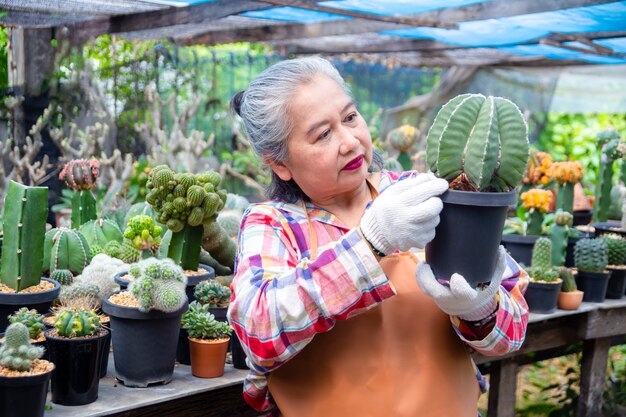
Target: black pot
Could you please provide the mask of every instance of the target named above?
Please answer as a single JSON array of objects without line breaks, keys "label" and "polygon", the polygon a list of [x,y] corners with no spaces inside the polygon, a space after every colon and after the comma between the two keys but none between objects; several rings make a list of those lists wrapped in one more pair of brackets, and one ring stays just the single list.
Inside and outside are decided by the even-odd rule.
[{"label": "black pot", "polygon": [[186,365],[190,365],[191,363],[190,354],[190,350],[187,330],[181,327],[179,334],[177,348],[176,357],[176,361],[181,364]]},{"label": "black pot", "polygon": [[130,272],[128,271],[120,271],[114,275],[114,281],[119,285],[121,290],[126,290],[130,282],[131,281],[121,278],[126,275]]},{"label": "black pot", "polygon": [[562,282],[553,283],[547,282],[536,282],[530,281],[524,297],[531,313],[537,313],[548,314],[556,311],[558,295],[562,285]]},{"label": "black pot", "polygon": [[60,337],[50,334],[55,330],[50,330],[45,333],[47,339],[51,360],[57,366],[52,376],[51,397],[53,403],[70,406],[75,406],[89,404],[95,401],[98,397],[98,392],[101,369],[101,358],[108,329],[102,329],[98,336],[73,338]]},{"label": "black pot", "polygon": [[108,370],[108,366],[111,343],[111,334],[109,330],[103,339],[102,345],[102,349],[100,357],[100,378],[106,377]]},{"label": "black pot", "polygon": [[230,338],[231,346],[231,353],[232,357],[233,367],[237,369],[249,369],[245,361],[247,356],[242,347],[240,341],[234,331]]},{"label": "black pot", "polygon": [[603,302],[605,299],[610,276],[610,272],[588,272],[579,270],[576,275],[576,282],[578,290],[584,291],[583,301],[588,302]]},{"label": "black pot", "polygon": [[187,275],[187,282],[186,293],[188,298],[188,302],[190,303],[195,300],[194,290],[196,285],[200,282],[206,280],[215,278],[215,270],[210,266],[203,264],[199,264],[199,268],[205,269],[206,273],[199,275],[195,275],[191,276]]},{"label": "black pot", "polygon": [[146,387],[151,384],[166,384],[171,381],[175,364],[177,343],[182,313],[188,309],[187,302],[177,311],[169,313],[153,310],[144,313],[135,308],[124,307],[113,304],[106,297],[103,301],[102,309],[110,318],[110,327],[112,335],[113,353],[116,375],[123,384],[130,387]]},{"label": "black pot", "polygon": [[509,205],[515,204],[517,200],[515,191],[499,193],[470,192],[449,190],[441,196],[444,206],[440,216],[440,222],[436,229],[436,236],[425,248],[426,261],[431,267],[436,277],[441,279],[449,280],[453,273],[459,273],[474,287],[481,283],[490,281],[495,270],[499,245],[501,240],[503,228]]},{"label": "black pot", "polygon": [[531,265],[532,249],[535,242],[540,236],[538,235],[525,236],[516,234],[502,234],[501,243],[510,254],[512,258],[522,265],[527,267]]},{"label": "black pot", "polygon": [[592,218],[593,212],[592,210],[586,210],[582,211],[574,211],[573,214],[573,226],[583,225],[587,225],[591,222]]},{"label": "black pot", "polygon": [[43,417],[49,382],[53,371],[41,375],[18,377],[4,377],[0,376],[0,416],[5,417]]},{"label": "black pot", "polygon": [[58,297],[61,287],[58,282],[49,278],[42,278],[42,280],[51,282],[55,284],[54,288],[47,291],[36,293],[0,293],[0,332],[4,332],[8,324],[8,316],[23,307],[36,310],[42,314],[48,313],[53,301]]},{"label": "black pot", "polygon": [[620,269],[609,267],[606,268],[611,272],[611,274],[608,282],[606,294],[606,298],[611,299],[620,299],[623,297],[626,290],[626,269]]},{"label": "black pot", "polygon": [[617,221],[610,221],[606,222],[601,222],[591,223],[590,225],[594,227],[596,236],[599,236],[605,234],[615,233],[620,235],[624,238],[626,238],[626,230],[622,229],[621,222]]}]

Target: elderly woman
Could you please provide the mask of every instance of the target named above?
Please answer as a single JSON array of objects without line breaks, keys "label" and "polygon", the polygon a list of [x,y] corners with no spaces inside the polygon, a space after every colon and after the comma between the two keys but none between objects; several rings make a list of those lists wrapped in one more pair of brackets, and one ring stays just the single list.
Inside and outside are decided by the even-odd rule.
[{"label": "elderly woman", "polygon": [[433,238],[443,204],[438,196],[448,188],[448,183],[429,174],[382,171],[380,157],[375,154],[367,126],[338,71],[327,61],[316,56],[279,62],[266,70],[233,98],[232,108],[240,115],[252,148],[273,171],[267,202],[255,204],[246,211],[240,229],[233,298],[227,315],[247,354],[250,373],[244,385],[244,399],[257,410],[287,417],[406,416],[477,416],[477,397],[488,388],[469,355],[471,349],[486,355],[501,355],[518,349],[524,338],[529,313],[522,294],[527,282],[525,272],[500,248],[498,267],[487,288],[472,289],[458,273],[443,285],[437,281],[426,263],[419,263],[411,248],[422,248]]}]

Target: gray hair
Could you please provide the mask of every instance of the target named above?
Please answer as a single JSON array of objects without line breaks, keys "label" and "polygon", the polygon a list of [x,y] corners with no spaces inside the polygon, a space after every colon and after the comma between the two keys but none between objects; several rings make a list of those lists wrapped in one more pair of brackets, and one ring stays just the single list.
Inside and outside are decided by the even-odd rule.
[{"label": "gray hair", "polygon": [[[266,69],[253,80],[247,89],[236,94],[231,102],[231,108],[242,118],[244,130],[254,152],[265,161],[271,161],[280,163],[287,160],[288,152],[288,139],[294,127],[289,115],[289,107],[292,97],[298,86],[308,83],[318,74],[324,74],[337,82],[347,95],[351,97],[351,93],[342,77],[334,66],[327,60],[320,57],[305,57],[278,62]],[[293,180],[285,182],[272,172],[272,179],[267,191],[268,198],[293,201],[299,198],[308,199]]]}]

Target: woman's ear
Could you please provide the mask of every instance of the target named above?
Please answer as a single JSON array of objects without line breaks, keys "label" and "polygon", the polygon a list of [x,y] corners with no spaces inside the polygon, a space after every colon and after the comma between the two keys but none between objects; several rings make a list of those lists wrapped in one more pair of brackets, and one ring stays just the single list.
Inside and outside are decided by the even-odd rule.
[{"label": "woman's ear", "polygon": [[279,178],[284,181],[288,181],[292,179],[291,170],[283,163],[272,161],[266,161],[266,163]]}]

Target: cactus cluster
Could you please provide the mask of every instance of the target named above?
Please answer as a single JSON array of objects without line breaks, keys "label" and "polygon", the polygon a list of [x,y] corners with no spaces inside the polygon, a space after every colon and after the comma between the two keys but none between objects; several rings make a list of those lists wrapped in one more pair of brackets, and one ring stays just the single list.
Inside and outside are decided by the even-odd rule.
[{"label": "cactus cluster", "polygon": [[209,312],[209,305],[194,301],[189,304],[188,310],[182,315],[181,326],[186,329],[191,338],[211,340],[209,339],[220,339],[229,337],[232,332],[232,328],[226,323],[215,320],[214,315]]},{"label": "cactus cluster", "polygon": [[12,314],[8,316],[8,320],[10,324],[17,323],[21,323],[27,327],[30,339],[37,339],[43,331],[45,327],[43,320],[43,315],[38,312],[34,309],[30,309],[30,311],[27,307],[23,307],[18,310]]},{"label": "cactus cluster", "polygon": [[551,229],[552,253],[552,265],[556,267],[565,265],[566,255],[566,251],[568,243],[569,231],[573,223],[573,216],[570,212],[557,211],[554,217],[554,222]]},{"label": "cactus cluster", "polygon": [[[44,271],[50,271],[52,276],[57,270],[68,271],[74,276],[80,274],[89,263],[90,259],[90,250],[86,239],[80,232],[72,229],[62,227],[52,229],[45,234],[43,263],[42,267]],[[56,273],[57,277],[64,278],[68,278],[67,271],[60,273]],[[70,283],[71,279],[65,281]]]},{"label": "cactus cluster", "polygon": [[64,309],[57,316],[54,325],[59,335],[66,337],[76,337],[96,335],[101,327],[100,318],[93,310],[80,309],[74,310]]},{"label": "cactus cluster", "polygon": [[128,265],[119,259],[113,258],[105,254],[99,254],[94,257],[89,265],[85,268],[80,276],[76,277],[72,285],[62,289],[61,299],[66,302],[72,300],[88,298],[93,300],[98,304],[101,300],[105,296],[118,288],[114,280],[114,275],[118,272],[126,269]]},{"label": "cactus cluster", "polygon": [[603,235],[599,237],[607,243],[608,253],[608,265],[623,265],[626,259],[626,240],[618,234],[611,233]]},{"label": "cactus cluster", "polygon": [[552,267],[552,244],[551,240],[545,237],[541,237],[535,241],[532,252],[532,256],[530,274],[531,278],[536,281],[553,282],[557,281],[559,277],[558,269]]},{"label": "cactus cluster", "polygon": [[463,94],[454,98],[444,105],[438,113],[428,133],[426,151],[429,168],[436,175],[449,181],[453,189],[472,191],[489,191],[504,192],[512,190],[520,183],[524,174],[529,156],[529,147],[526,123],[519,108],[509,100],[498,97],[486,97],[480,94]]},{"label": "cactus cluster", "polygon": [[212,308],[219,307],[227,307],[230,301],[232,291],[227,287],[215,280],[206,280],[198,283],[194,289],[194,296],[199,303],[208,305]]},{"label": "cactus cluster", "polygon": [[601,132],[598,136],[598,144],[602,150],[600,163],[598,169],[593,218],[598,222],[604,222],[608,220],[609,210],[611,202],[611,191],[613,184],[613,167],[615,160],[622,158],[626,151],[626,145],[620,140],[620,136],[618,132],[612,129]]},{"label": "cactus cluster", "polygon": [[[122,242],[123,238],[123,234],[118,225],[114,221],[107,219],[98,219],[96,220],[91,220],[85,223],[80,227],[79,231],[85,238],[90,248],[96,247],[103,248],[110,242],[113,241]],[[101,249],[98,253],[102,253]]]},{"label": "cactus cluster", "polygon": [[153,253],[157,252],[161,242],[161,234],[163,231],[161,227],[155,224],[154,219],[147,215],[136,215],[129,220],[126,230],[124,232],[124,238],[129,240],[132,244],[134,248],[141,251],[145,251],[149,250]]},{"label": "cactus cluster", "polygon": [[559,277],[563,281],[561,289],[562,292],[570,292],[577,291],[577,286],[572,271],[568,268],[563,266],[559,268]]},{"label": "cactus cluster", "polygon": [[574,250],[574,256],[575,264],[579,271],[592,272],[603,272],[608,264],[608,247],[606,241],[600,238],[595,238],[593,239],[580,239],[576,244]]},{"label": "cactus cluster", "polygon": [[186,295],[186,285],[187,279],[183,272],[182,268],[169,259],[156,260],[154,257],[137,263],[137,266],[133,268],[133,275],[136,278],[130,283],[129,288],[130,293],[140,302],[140,311],[147,311],[154,309],[166,312],[172,312],[177,310],[183,306],[187,300]]},{"label": "cactus cluster", "polygon": [[122,243],[116,241],[112,241],[107,244],[104,249],[103,253],[113,258],[121,260],[125,263],[133,263],[139,261],[142,257],[142,252],[134,247],[132,243],[125,239]]},{"label": "cactus cluster", "polygon": [[44,348],[31,345],[29,335],[29,331],[27,327],[20,323],[15,323],[10,325],[6,328],[4,345],[0,349],[0,365],[13,370],[22,372],[30,370],[33,361],[42,357],[44,353]]},{"label": "cactus cluster", "polygon": [[1,282],[17,292],[40,283],[42,272],[42,263],[37,261],[44,257],[44,244],[45,226],[48,213],[48,187],[29,187],[10,181],[5,200],[3,216],[3,241],[0,278]]}]

